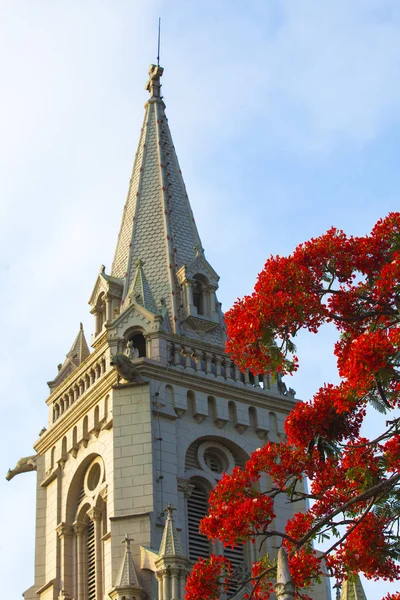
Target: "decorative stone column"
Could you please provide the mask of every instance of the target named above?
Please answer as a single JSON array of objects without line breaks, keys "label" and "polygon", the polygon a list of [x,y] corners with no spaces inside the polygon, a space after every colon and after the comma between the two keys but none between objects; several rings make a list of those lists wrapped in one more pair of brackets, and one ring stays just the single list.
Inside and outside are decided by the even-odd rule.
[{"label": "decorative stone column", "polygon": [[76,553],[77,575],[77,597],[84,599],[85,597],[85,553],[84,534],[86,527],[85,523],[79,522],[75,522],[73,526],[75,534],[76,540]]},{"label": "decorative stone column", "polygon": [[212,353],[208,352],[206,352],[204,353],[205,363],[205,370],[206,374],[212,374],[212,360],[213,356]]},{"label": "decorative stone column", "polygon": [[219,376],[221,379],[222,367],[222,358],[221,356],[216,354],[215,357],[216,371],[216,375],[217,379]]},{"label": "decorative stone column", "polygon": [[113,318],[112,309],[112,298],[111,294],[107,293],[105,302],[106,306],[105,314],[105,319],[107,323],[111,322]]},{"label": "decorative stone column", "polygon": [[180,348],[178,345],[174,345],[173,351],[174,361],[174,366],[178,367],[182,369],[181,360],[180,361],[181,352]]},{"label": "decorative stone column", "polygon": [[102,328],[102,313],[97,309],[91,312],[93,312],[95,319],[95,336],[97,336],[100,332]]},{"label": "decorative stone column", "polygon": [[191,357],[195,360],[196,368],[196,372],[202,371],[201,370],[201,354],[199,351],[195,350],[193,350]]},{"label": "decorative stone column", "polygon": [[96,587],[96,600],[102,600],[103,596],[102,595],[102,561],[102,544],[101,540],[102,534],[101,530],[102,526],[102,513],[100,509],[95,507],[90,509],[87,513],[89,517],[94,523],[95,551],[95,565]]},{"label": "decorative stone column", "polygon": [[60,599],[69,600],[72,598],[72,545],[74,529],[72,525],[61,522],[56,529],[60,542]]}]

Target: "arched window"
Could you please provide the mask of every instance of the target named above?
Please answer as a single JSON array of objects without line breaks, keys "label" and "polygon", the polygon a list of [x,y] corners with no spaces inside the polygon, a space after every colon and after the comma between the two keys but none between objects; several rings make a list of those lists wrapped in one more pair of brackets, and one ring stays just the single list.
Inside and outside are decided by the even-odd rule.
[{"label": "arched window", "polygon": [[64,568],[65,577],[64,588],[69,596],[83,600],[97,600],[103,597],[103,545],[102,538],[107,532],[107,518],[106,503],[103,498],[105,490],[105,474],[104,461],[98,456],[81,465],[72,481],[68,494],[67,505],[67,522],[73,526],[73,538],[64,537],[61,543],[66,545],[62,554],[68,558]]},{"label": "arched window", "polygon": [[[231,472],[235,466],[242,466],[248,457],[238,446],[225,440],[219,442],[214,439],[203,438],[195,441],[188,448],[185,459],[185,469],[189,472],[195,470],[199,473],[190,477],[191,491],[187,498],[187,516],[189,559],[195,562],[199,557],[206,558],[212,553],[217,554],[224,554],[231,562],[233,570],[229,593],[224,598],[233,598],[242,587],[242,582],[249,579],[249,572],[247,568],[249,549],[242,545],[231,548],[222,548],[219,543],[212,546],[210,541],[198,531],[200,522],[207,514],[209,494],[212,488],[212,479],[215,484],[224,472]],[[209,397],[209,409],[212,413],[214,399]],[[204,480],[199,472],[203,470]]]},{"label": "arched window", "polygon": [[146,357],[146,341],[144,335],[141,333],[136,333],[129,336],[127,342],[127,346],[129,349],[131,359],[138,358]]},{"label": "arched window", "polygon": [[101,293],[98,298],[93,312],[95,316],[95,335],[97,335],[101,332],[106,319],[106,309],[105,302],[104,293]]},{"label": "arched window", "polygon": [[209,304],[208,293],[207,288],[209,283],[206,277],[200,274],[198,274],[193,277],[193,303],[197,310],[197,314],[201,316],[205,316],[209,314]]},{"label": "arched window", "polygon": [[193,303],[197,310],[197,314],[200,315],[204,315],[204,307],[203,296],[200,282],[196,281],[195,282],[193,288]]}]

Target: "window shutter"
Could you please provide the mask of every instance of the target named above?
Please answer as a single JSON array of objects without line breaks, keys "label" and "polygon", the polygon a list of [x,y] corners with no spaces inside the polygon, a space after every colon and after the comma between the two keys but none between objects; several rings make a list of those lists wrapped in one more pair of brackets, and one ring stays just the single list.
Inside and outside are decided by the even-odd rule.
[{"label": "window shutter", "polygon": [[199,525],[201,520],[206,516],[208,508],[208,494],[202,488],[195,485],[191,495],[187,500],[188,516],[189,544],[189,559],[195,561],[200,557],[207,558],[210,553],[210,543],[206,537],[199,533]]}]

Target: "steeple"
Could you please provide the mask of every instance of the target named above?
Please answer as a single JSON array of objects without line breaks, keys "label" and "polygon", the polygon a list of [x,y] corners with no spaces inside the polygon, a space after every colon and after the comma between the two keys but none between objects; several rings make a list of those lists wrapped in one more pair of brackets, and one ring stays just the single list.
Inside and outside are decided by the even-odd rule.
[{"label": "steeple", "polygon": [[[219,277],[206,260],[191,208],[170,132],[161,90],[162,67],[151,64],[146,88],[151,96],[145,105],[145,113],[125,206],[111,273],[112,279],[121,281],[121,312],[132,303],[140,305],[153,314],[163,314],[165,330],[198,337],[206,332],[221,328],[222,321],[221,312],[215,297]],[[217,344],[224,343],[220,334]]]},{"label": "steeple", "polygon": [[90,354],[90,352],[85,337],[82,323],[80,323],[80,328],[69,352],[67,353],[66,358],[63,364],[59,366],[59,370],[57,375],[54,380],[48,383],[51,391],[53,390],[63,382]]}]

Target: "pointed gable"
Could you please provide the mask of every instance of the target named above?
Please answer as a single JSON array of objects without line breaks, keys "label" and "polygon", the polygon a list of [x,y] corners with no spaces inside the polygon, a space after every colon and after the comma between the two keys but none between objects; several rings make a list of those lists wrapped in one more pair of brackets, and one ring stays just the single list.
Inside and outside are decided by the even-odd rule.
[{"label": "pointed gable", "polygon": [[143,271],[143,266],[144,262],[139,258],[136,262],[136,272],[131,285],[128,291],[125,301],[124,308],[133,302],[142,306],[154,314],[159,314],[160,311],[153,298],[150,286]]}]

